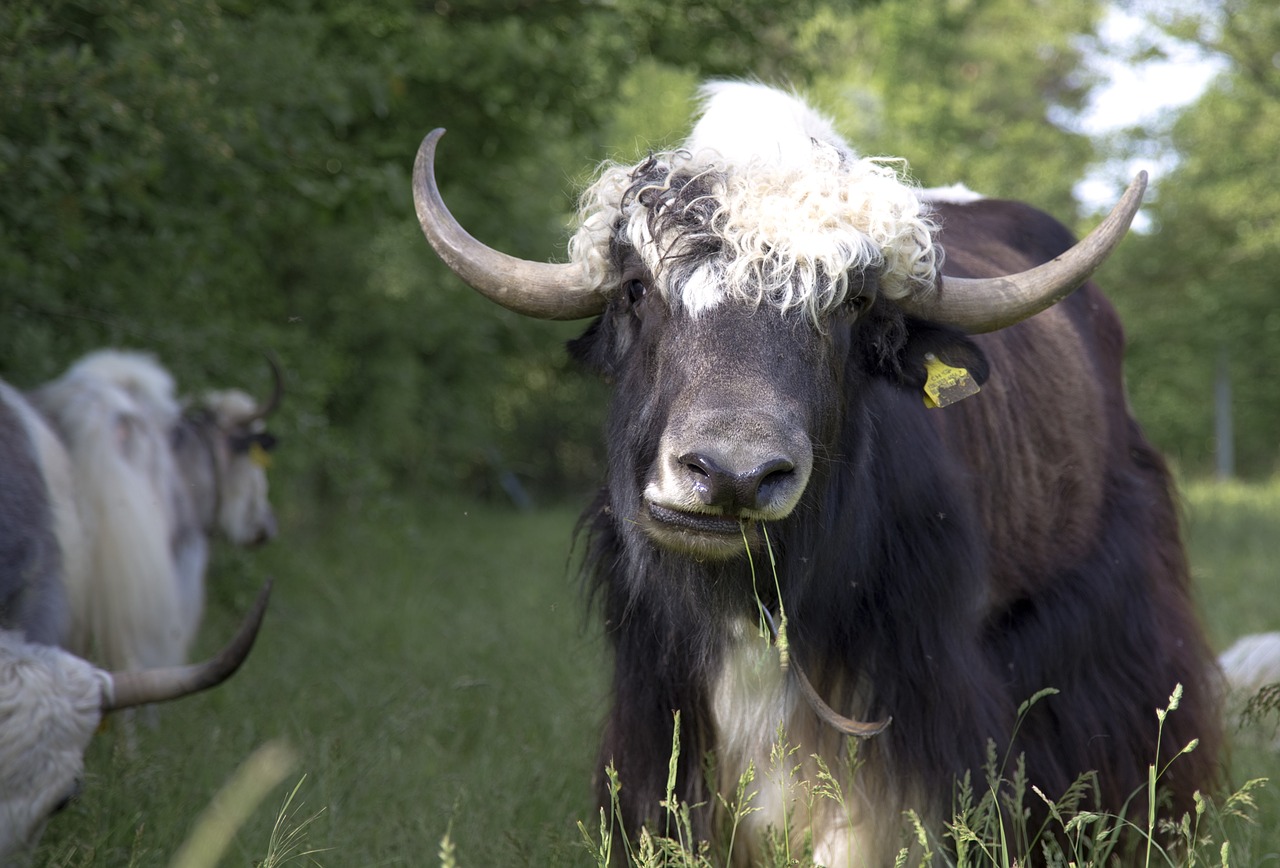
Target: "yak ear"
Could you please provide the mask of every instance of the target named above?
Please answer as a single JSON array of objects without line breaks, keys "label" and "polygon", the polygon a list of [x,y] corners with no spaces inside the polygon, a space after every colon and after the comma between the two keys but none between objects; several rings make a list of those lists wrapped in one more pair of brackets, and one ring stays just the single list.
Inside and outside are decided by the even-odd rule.
[{"label": "yak ear", "polygon": [[989,374],[989,364],[983,351],[965,334],[959,330],[907,315],[895,304],[878,297],[857,327],[862,350],[860,356],[865,368],[899,386],[913,390],[923,389],[929,377],[929,364],[935,359],[952,368],[965,369],[979,386],[986,381]]},{"label": "yak ear", "polygon": [[952,328],[917,319],[905,317],[906,338],[899,351],[898,362],[898,380],[904,387],[914,390],[923,390],[930,377],[931,369],[939,362],[951,369],[963,370],[979,386],[986,382],[990,374],[989,364],[984,352],[969,336]]},{"label": "yak ear", "polygon": [[576,338],[569,340],[566,345],[569,355],[574,361],[597,374],[607,383],[612,383],[615,376],[615,355],[613,349],[614,338],[610,333],[613,327],[608,322],[609,318],[607,313],[594,319],[583,334]]}]

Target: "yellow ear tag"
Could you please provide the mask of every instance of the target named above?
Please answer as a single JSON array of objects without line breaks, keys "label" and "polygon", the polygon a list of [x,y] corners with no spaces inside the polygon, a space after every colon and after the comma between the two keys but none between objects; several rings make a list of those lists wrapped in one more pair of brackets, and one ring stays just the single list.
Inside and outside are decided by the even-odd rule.
[{"label": "yellow ear tag", "polygon": [[269,469],[271,462],[271,456],[259,443],[254,442],[249,445],[248,455],[253,463],[264,470]]},{"label": "yellow ear tag", "polygon": [[936,357],[933,353],[926,353],[924,358],[927,377],[924,389],[924,405],[929,408],[946,407],[979,392],[979,386],[966,369],[949,366]]}]

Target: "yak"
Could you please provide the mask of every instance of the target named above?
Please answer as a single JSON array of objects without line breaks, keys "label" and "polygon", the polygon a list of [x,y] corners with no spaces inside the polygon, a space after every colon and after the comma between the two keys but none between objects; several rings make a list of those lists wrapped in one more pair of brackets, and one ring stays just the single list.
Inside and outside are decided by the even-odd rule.
[{"label": "yak", "polygon": [[236,671],[251,650],[267,606],[271,587],[268,581],[235,637],[213,658],[198,664],[142,671],[108,672],[60,648],[28,641],[20,632],[0,629],[0,865],[20,864],[33,850],[49,817],[77,793],[85,749],[106,713],[142,705],[178,699],[222,683]]},{"label": "yak", "polygon": [[[1195,609],[1170,472],[1129,411],[1122,374],[1123,332],[1115,310],[1090,277],[1121,240],[1143,198],[1145,174],[1136,178],[1111,214],[1079,244],[1062,224],[1028,204],[914,187],[895,160],[863,158],[799,95],[756,83],[713,82],[703,86],[700,117],[683,146],[627,164],[605,163],[583,195],[567,263],[530,262],[494,250],[467,234],[445,207],[434,176],[438,129],[424,139],[414,168],[414,198],[421,229],[446,265],[481,295],[534,319],[593,319],[570,353],[610,383],[605,485],[584,514],[587,580],[601,608],[612,657],[612,693],[598,763],[617,772],[617,813],[629,834],[664,830],[673,736],[679,736],[672,794],[691,811],[695,833],[712,838],[747,771],[756,774],[729,862],[750,861],[787,825],[794,853],[808,847],[820,864],[893,865],[909,810],[936,836],[951,818],[965,776],[980,793],[988,754],[1012,759],[995,771],[1058,800],[1084,775],[1088,807],[1124,816],[1145,799],[1149,765],[1159,767],[1162,816],[1178,817],[1218,782],[1221,685]],[[842,789],[842,800],[810,797],[825,773]],[[1181,707],[1157,721],[1177,690]],[[1033,825],[1046,813],[1029,794]]]},{"label": "yak", "polygon": [[30,855],[49,816],[76,791],[85,749],[104,713],[177,698],[214,686],[231,676],[248,655],[264,615],[272,584],[268,582],[235,638],[213,659],[194,666],[111,673],[57,646],[69,623],[64,572],[75,567],[75,548],[65,557],[62,545],[69,530],[79,529],[69,460],[55,434],[20,392],[0,382],[0,865],[18,864]]},{"label": "yak", "polygon": [[276,445],[263,420],[279,406],[283,390],[279,368],[273,361],[274,388],[261,404],[240,390],[213,391],[184,405],[176,398],[172,376],[150,355],[138,352],[100,349],[83,357],[58,378],[32,391],[27,398],[56,434],[63,452],[45,466],[55,466],[60,505],[71,499],[71,516],[57,526],[67,611],[64,636],[52,641],[116,671],[183,664],[202,617],[209,536],[217,531],[238,545],[253,545],[273,538],[277,523],[267,495],[266,453]]}]

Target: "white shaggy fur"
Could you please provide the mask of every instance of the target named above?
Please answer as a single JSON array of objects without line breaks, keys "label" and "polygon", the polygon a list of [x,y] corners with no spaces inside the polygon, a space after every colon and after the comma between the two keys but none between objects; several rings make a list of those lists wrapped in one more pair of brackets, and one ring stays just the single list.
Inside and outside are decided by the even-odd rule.
[{"label": "white shaggy fur", "polygon": [[[813,789],[823,776],[817,758],[839,755],[844,737],[818,719],[799,694],[797,683],[783,669],[777,649],[756,625],[739,621],[712,690],[711,709],[716,728],[716,752],[719,792],[732,795],[749,765],[754,771],[754,781],[743,790],[752,810],[742,820],[731,864],[758,864],[766,858],[762,845],[769,830],[802,829],[812,834],[812,854],[816,864],[834,866],[891,864],[898,849],[896,816],[887,816],[839,768],[828,769],[842,788],[843,807],[832,798],[814,796]],[[804,845],[804,834],[796,834],[791,848],[796,856]],[[780,732],[785,732],[785,745],[779,745]],[[874,772],[864,768],[863,781]]]},{"label": "white shaggy fur", "polygon": [[[1228,689],[1228,710],[1234,716],[1239,716],[1248,701],[1264,687],[1280,684],[1280,631],[1243,636],[1219,656],[1219,663],[1225,676]],[[1280,750],[1280,736],[1273,731],[1268,737],[1275,749]]]},{"label": "white shaggy fur", "polygon": [[74,792],[83,767],[83,753],[100,721],[102,703],[111,699],[111,675],[58,648],[27,643],[16,631],[0,631],[0,864],[12,865],[34,846],[51,812]]},{"label": "white shaggy fur", "polygon": [[1232,690],[1255,692],[1266,685],[1280,683],[1280,631],[1243,636],[1219,656],[1219,661]]},{"label": "white shaggy fur", "polygon": [[78,577],[69,573],[66,581],[72,614],[67,648],[116,671],[183,664],[202,618],[208,532],[219,526],[234,542],[245,544],[273,536],[275,529],[264,472],[247,454],[232,454],[222,427],[254,411],[254,401],[242,392],[213,393],[206,408],[213,420],[189,424],[175,395],[172,377],[147,354],[106,350],[86,355],[62,377],[33,392],[32,399],[60,436],[70,455],[83,534],[61,537],[64,551],[82,549],[87,566]]},{"label": "white shaggy fur", "polygon": [[940,262],[931,238],[934,226],[914,189],[899,176],[892,161],[861,158],[835,132],[830,122],[795,96],[760,84],[716,81],[702,88],[703,114],[682,149],[653,155],[665,170],[667,180],[649,187],[659,194],[659,214],[673,199],[661,197],[672,172],[707,173],[718,208],[708,230],[724,242],[724,250],[705,274],[674,287],[663,277],[666,263],[682,251],[659,246],[650,235],[648,210],[633,196],[623,201],[641,166],[606,165],[581,200],[579,229],[570,243],[570,254],[603,289],[616,282],[609,240],[619,233],[637,249],[670,303],[695,314],[730,298],[800,309],[815,319],[846,299],[848,272],[870,268],[880,272],[880,291],[892,299],[932,291]]},{"label": "white shaggy fur", "polygon": [[167,437],[181,415],[170,376],[146,355],[102,351],[84,357],[61,378],[34,392],[33,399],[59,433],[71,455],[90,568],[85,586],[68,588],[72,609],[72,628],[67,647],[75,653],[99,660],[111,669],[134,669],[183,663],[201,612],[174,582],[170,546],[174,528],[172,509],[177,472]]},{"label": "white shaggy fur", "polygon": [[931,203],[968,204],[984,200],[985,196],[972,190],[962,183],[956,183],[948,186],[927,188],[920,190],[921,200]]},{"label": "white shaggy fur", "polygon": [[[30,544],[46,529],[37,524],[50,520],[53,526],[47,529],[58,542],[58,557],[42,565],[40,569],[22,569],[23,575],[0,577],[0,595],[13,594],[32,604],[20,606],[16,622],[3,625],[25,631],[29,640],[58,645],[66,640],[69,627],[67,587],[82,587],[87,577],[87,564],[82,545],[65,546],[65,541],[78,541],[84,538],[74,491],[70,459],[56,434],[22,394],[5,383],[0,382],[0,400],[18,419],[22,434],[30,448],[29,455],[34,465],[24,468],[11,466],[0,468],[7,490],[0,493],[0,519],[9,523],[8,531],[23,535]],[[22,487],[15,483],[14,475],[25,472],[38,476],[46,498],[49,512],[46,517],[32,511],[32,505],[18,501],[15,496]],[[13,584],[28,585],[24,591],[18,592]],[[6,510],[21,511],[23,515],[7,515]],[[11,569],[12,565],[0,563],[0,569]]]}]

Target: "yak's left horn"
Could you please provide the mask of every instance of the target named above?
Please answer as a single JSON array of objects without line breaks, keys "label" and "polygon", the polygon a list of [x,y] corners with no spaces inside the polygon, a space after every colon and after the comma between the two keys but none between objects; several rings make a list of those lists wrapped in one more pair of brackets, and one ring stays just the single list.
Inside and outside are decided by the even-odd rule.
[{"label": "yak's left horn", "polygon": [[265,402],[259,403],[252,413],[246,418],[239,420],[240,424],[247,424],[255,420],[267,418],[277,410],[282,400],[284,392],[284,384],[283,375],[279,364],[273,353],[268,351],[263,353],[272,372],[272,390]]},{"label": "yak's left horn", "polygon": [[455,220],[443,202],[434,177],[434,156],[436,144],[445,131],[437,128],[425,137],[416,156],[413,177],[413,188],[415,207],[424,235],[447,266],[466,283],[491,300],[514,312],[539,319],[570,320],[592,316],[603,311],[605,301],[578,265],[557,264],[523,260],[497,251],[476,240]]},{"label": "yak's left horn", "polygon": [[1144,170],[1137,175],[1110,214],[1084,239],[1054,259],[1026,271],[1002,277],[975,279],[942,277],[936,294],[920,301],[902,301],[898,304],[910,314],[936,322],[948,324],[969,333],[991,332],[1017,323],[1056,304],[1084,283],[1107,258],[1123,238],[1142,201],[1147,182],[1147,174]]},{"label": "yak's left horn", "polygon": [[216,656],[203,663],[147,670],[111,673],[112,696],[102,703],[103,713],[146,704],[174,700],[218,685],[231,676],[247,657],[253,645],[266,610],[273,583],[269,578],[236,635]]}]

